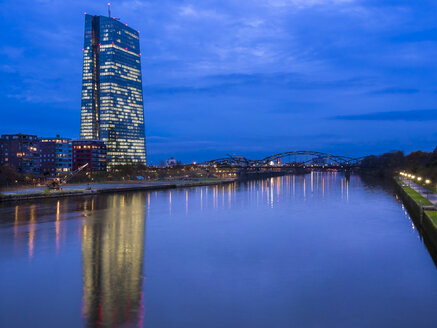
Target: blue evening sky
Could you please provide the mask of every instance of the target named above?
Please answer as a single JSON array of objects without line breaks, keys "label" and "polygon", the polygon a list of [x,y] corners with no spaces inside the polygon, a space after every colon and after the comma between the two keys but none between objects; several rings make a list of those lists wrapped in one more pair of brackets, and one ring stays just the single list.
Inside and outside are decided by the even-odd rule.
[{"label": "blue evening sky", "polygon": [[[197,1],[171,0],[114,0],[112,4],[112,15],[140,31],[147,144],[149,159],[153,162],[173,156],[184,161],[211,159],[234,153],[254,158],[289,150],[314,150],[353,156],[384,152],[399,149],[407,152],[418,149],[431,151],[437,143],[437,1],[387,0],[209,0]],[[61,135],[74,138],[79,136],[84,13],[106,15],[106,1],[24,0],[0,0],[0,28],[3,34],[0,49],[0,133],[26,133],[44,136]]]}]

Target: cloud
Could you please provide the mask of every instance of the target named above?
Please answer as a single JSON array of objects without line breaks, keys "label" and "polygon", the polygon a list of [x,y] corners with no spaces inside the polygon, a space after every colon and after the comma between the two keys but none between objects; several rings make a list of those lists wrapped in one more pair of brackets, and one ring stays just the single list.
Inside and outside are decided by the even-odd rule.
[{"label": "cloud", "polygon": [[392,94],[415,94],[420,92],[420,90],[415,88],[401,88],[387,87],[389,88],[385,88],[369,92],[369,94],[377,95]]},{"label": "cloud", "polygon": [[[434,143],[435,111],[407,111],[413,103],[416,108],[433,108],[437,100],[437,93],[432,90],[437,72],[436,2],[429,0],[419,1],[397,0],[258,0],[246,1],[224,0],[193,1],[167,0],[123,0],[112,3],[111,14],[140,31],[146,125],[150,150],[164,158],[178,151],[182,157],[196,160],[202,150],[206,160],[218,152],[222,155],[235,149],[242,153],[250,150],[268,153],[273,146],[277,152],[292,147],[326,150],[341,154],[347,139],[353,149],[365,140],[369,150],[413,147],[423,134],[425,148]],[[20,127],[9,113],[12,108],[6,103],[14,103],[13,112],[27,118],[46,109],[45,116],[54,111],[62,129],[79,132],[84,12],[106,15],[106,3],[81,0],[67,2],[58,0],[36,2],[17,0],[4,2],[0,15],[0,28],[4,31],[0,51],[0,96],[3,129],[14,124],[14,130]],[[49,124],[32,125],[28,123],[29,132],[46,135],[52,131]],[[314,131],[323,136],[332,131],[339,131],[337,136],[316,138]],[[391,126],[368,135],[368,127]],[[252,135],[259,136],[253,140],[241,140]],[[388,108],[398,110],[394,112],[380,112]],[[210,145],[195,142],[198,140],[209,141]],[[343,124],[354,119],[358,124]],[[410,128],[406,137],[405,126]],[[421,124],[408,124],[418,120]],[[379,141],[391,139],[385,144]]]},{"label": "cloud", "polygon": [[9,65],[0,65],[0,71],[7,73],[15,73],[17,70],[13,66]]},{"label": "cloud", "polygon": [[181,16],[185,16],[194,18],[211,19],[224,19],[226,16],[214,10],[210,10],[200,9],[195,7],[191,5],[188,5],[180,7],[179,14]]},{"label": "cloud", "polygon": [[399,34],[391,38],[391,41],[398,42],[428,42],[426,41],[436,42],[437,40],[437,29],[423,29],[425,30],[420,30],[409,33]]},{"label": "cloud", "polygon": [[268,4],[273,7],[291,7],[304,8],[318,6],[328,6],[339,5],[350,4],[356,2],[356,0],[268,0]]},{"label": "cloud", "polygon": [[22,58],[25,48],[23,47],[7,46],[3,46],[0,50],[0,54],[6,55],[10,60],[17,60],[21,58]]},{"label": "cloud", "polygon": [[357,121],[407,121],[414,122],[429,121],[433,121],[437,120],[437,109],[429,109],[427,110],[415,110],[397,111],[377,112],[361,114],[353,115],[341,115],[330,117],[330,119],[340,120]]}]

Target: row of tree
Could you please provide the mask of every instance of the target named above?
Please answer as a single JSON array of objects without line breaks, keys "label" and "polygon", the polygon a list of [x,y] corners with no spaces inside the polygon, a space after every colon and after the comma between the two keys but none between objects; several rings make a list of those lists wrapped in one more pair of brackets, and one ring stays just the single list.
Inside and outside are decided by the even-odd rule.
[{"label": "row of tree", "polygon": [[391,175],[396,171],[404,171],[425,177],[437,182],[437,147],[431,152],[416,151],[406,155],[401,151],[396,151],[376,156],[368,156],[363,159],[361,167],[364,171],[376,173],[382,176]]}]

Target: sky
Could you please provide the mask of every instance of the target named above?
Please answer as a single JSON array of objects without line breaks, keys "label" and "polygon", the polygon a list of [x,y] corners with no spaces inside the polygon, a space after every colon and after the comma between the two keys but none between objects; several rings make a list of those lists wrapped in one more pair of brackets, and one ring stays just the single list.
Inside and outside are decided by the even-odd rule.
[{"label": "sky", "polygon": [[[206,160],[237,154],[256,159],[280,152],[296,150],[313,150],[348,156],[360,156],[398,150],[409,152],[416,150],[432,151],[437,145],[437,1],[385,0],[209,0],[195,1],[173,0],[113,0],[111,4],[111,14],[140,32],[147,149],[149,162],[155,163],[172,156],[185,162]],[[21,133],[79,138],[84,21],[84,13],[107,15],[107,1],[24,0],[0,0],[0,27],[2,34],[0,49],[0,133]]]}]

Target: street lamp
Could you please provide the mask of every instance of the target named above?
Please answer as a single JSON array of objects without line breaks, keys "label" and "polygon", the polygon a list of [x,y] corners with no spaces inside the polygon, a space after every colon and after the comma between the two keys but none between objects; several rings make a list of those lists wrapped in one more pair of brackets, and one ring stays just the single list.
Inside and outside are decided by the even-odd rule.
[{"label": "street lamp", "polygon": [[430,184],[431,182],[431,180],[427,179],[425,181],[426,184]]},{"label": "street lamp", "polygon": [[422,177],[417,177],[417,180],[420,182],[422,179]]}]

